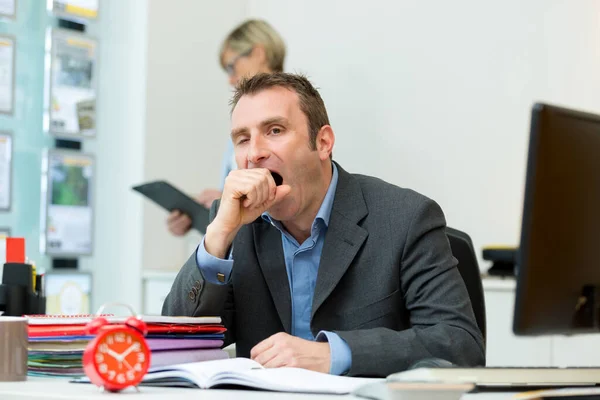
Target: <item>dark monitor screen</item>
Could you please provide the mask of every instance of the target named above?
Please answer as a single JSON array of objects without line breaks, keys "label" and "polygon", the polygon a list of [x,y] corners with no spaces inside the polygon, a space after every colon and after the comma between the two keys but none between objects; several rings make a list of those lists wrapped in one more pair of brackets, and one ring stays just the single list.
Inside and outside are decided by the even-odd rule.
[{"label": "dark monitor screen", "polygon": [[532,111],[520,248],[517,261],[517,285],[513,329],[516,334],[526,335],[563,334],[597,332],[598,314],[594,296],[600,295],[597,290],[600,286],[600,116],[544,104],[535,104]]}]

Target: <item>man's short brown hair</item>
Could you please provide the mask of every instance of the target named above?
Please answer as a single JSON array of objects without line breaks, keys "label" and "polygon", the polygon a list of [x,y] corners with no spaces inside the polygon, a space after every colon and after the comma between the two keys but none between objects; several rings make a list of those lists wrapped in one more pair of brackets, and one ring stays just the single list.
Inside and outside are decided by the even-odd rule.
[{"label": "man's short brown hair", "polygon": [[262,73],[249,78],[245,78],[240,81],[235,90],[233,97],[230,102],[233,111],[241,97],[245,95],[253,95],[267,89],[278,87],[282,87],[292,91],[298,95],[300,108],[306,116],[308,121],[309,139],[310,148],[316,151],[316,140],[318,133],[323,126],[329,125],[329,121],[326,109],[323,101],[318,91],[305,76],[297,74],[293,74],[278,72],[276,73],[266,74]]}]

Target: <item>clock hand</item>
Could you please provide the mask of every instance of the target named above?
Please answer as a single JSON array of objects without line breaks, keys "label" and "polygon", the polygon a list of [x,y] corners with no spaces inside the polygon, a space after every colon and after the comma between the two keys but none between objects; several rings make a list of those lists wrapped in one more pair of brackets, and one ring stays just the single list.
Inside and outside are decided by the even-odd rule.
[{"label": "clock hand", "polygon": [[125,366],[129,369],[127,370],[132,370],[133,368],[124,358],[123,360],[123,364],[125,364]]},{"label": "clock hand", "polygon": [[133,351],[136,350],[134,349],[140,345],[138,343],[134,343],[126,350],[120,355],[123,359]]},{"label": "clock hand", "polygon": [[120,361],[120,358],[123,356],[110,349],[109,347],[107,350],[107,354],[108,354],[114,358],[118,361]]}]

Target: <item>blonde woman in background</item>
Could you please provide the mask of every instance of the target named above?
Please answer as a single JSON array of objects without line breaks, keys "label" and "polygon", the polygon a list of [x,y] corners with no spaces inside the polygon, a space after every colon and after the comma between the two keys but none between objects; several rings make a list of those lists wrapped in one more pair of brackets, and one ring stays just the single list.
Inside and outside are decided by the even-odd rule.
[{"label": "blonde woman in background", "polygon": [[[279,34],[267,22],[260,20],[247,20],[230,32],[221,45],[220,56],[220,64],[227,74],[230,85],[234,87],[242,77],[250,77],[260,73],[282,72],[286,53],[285,43]],[[230,171],[237,168],[234,157],[232,142],[229,139],[227,149],[224,155],[222,168],[221,189],[205,189],[196,198],[199,203],[209,208],[214,200],[220,198],[225,179]],[[191,228],[191,220],[188,215],[176,210],[169,215],[167,221],[168,229],[173,234],[177,236],[185,235]]]}]

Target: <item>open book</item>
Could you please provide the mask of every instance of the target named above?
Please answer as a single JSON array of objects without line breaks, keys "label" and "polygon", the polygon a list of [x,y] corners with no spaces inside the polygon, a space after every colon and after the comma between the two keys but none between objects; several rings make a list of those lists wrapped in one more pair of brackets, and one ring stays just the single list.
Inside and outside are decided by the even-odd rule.
[{"label": "open book", "polygon": [[345,394],[350,393],[359,387],[363,385],[384,380],[380,379],[342,377],[296,368],[286,368],[266,369],[256,362],[245,358],[235,358],[231,359],[179,364],[160,368],[151,368],[142,381],[142,385],[210,388],[235,386],[265,390],[285,392]]}]

